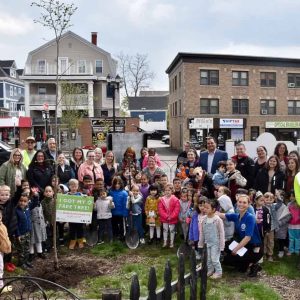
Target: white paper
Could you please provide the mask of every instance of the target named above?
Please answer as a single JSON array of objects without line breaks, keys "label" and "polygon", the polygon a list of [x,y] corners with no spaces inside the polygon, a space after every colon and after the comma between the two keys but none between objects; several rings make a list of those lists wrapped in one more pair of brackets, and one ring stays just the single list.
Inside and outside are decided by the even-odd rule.
[{"label": "white paper", "polygon": [[[247,252],[247,248],[243,247],[237,251],[237,254],[242,257]],[[233,241],[229,246],[229,250],[231,250],[231,251],[236,248],[236,246],[239,244],[235,241]]]}]

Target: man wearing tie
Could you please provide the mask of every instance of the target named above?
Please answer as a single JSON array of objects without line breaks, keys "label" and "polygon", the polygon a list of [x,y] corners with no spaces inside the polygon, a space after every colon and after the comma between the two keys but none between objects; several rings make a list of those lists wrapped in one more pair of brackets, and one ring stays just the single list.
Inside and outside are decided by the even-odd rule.
[{"label": "man wearing tie", "polygon": [[200,158],[199,163],[202,168],[210,174],[214,174],[216,171],[217,167],[217,163],[220,161],[227,161],[228,157],[228,155],[226,151],[224,151],[217,149],[217,145],[216,141],[214,137],[207,137],[207,151],[201,152],[200,154]]}]

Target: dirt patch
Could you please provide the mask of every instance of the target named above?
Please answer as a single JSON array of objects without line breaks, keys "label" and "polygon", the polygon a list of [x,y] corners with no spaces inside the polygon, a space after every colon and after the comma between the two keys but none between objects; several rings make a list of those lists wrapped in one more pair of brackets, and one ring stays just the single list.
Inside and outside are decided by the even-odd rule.
[{"label": "dirt patch", "polygon": [[139,263],[143,262],[145,258],[129,255],[119,255],[118,257],[110,258],[99,258],[87,253],[78,253],[74,252],[67,255],[61,255],[59,258],[59,270],[54,270],[53,256],[48,256],[46,260],[38,259],[33,261],[34,268],[29,270],[27,275],[48,280],[56,283],[68,288],[75,288],[83,279],[99,276],[117,274],[125,263]]},{"label": "dirt patch", "polygon": [[116,267],[110,260],[93,257],[86,255],[83,252],[80,256],[76,254],[72,254],[64,255],[59,257],[59,269],[54,271],[53,257],[49,256],[44,260],[40,259],[36,259],[33,264],[34,268],[28,271],[28,275],[48,280],[56,283],[68,288],[74,287],[81,281],[89,277],[93,277],[108,274]]}]

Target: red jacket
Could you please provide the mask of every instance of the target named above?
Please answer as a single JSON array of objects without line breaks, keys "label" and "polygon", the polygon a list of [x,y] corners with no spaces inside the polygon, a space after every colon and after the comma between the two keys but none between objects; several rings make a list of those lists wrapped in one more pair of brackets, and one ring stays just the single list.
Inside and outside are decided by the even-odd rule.
[{"label": "red jacket", "polygon": [[161,223],[175,224],[178,222],[178,218],[180,211],[180,203],[177,197],[173,195],[172,194],[170,200],[169,204],[169,208],[167,208],[165,200],[165,197],[161,197],[161,198],[158,204],[158,209]]}]

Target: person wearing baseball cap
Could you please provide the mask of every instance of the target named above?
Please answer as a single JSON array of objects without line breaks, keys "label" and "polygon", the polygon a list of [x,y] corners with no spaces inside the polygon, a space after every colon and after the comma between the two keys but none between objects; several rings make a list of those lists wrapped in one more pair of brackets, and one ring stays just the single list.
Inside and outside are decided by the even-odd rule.
[{"label": "person wearing baseball cap", "polygon": [[27,146],[22,152],[23,158],[23,163],[27,170],[32,159],[36,152],[35,148],[36,142],[34,137],[32,136],[28,136],[25,141],[25,142]]}]

